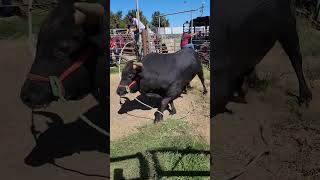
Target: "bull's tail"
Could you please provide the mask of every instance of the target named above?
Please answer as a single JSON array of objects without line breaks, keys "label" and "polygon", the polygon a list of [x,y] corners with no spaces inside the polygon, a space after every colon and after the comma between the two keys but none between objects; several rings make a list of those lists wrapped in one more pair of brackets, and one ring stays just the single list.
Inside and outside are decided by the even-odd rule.
[{"label": "bull's tail", "polygon": [[202,84],[203,88],[203,94],[206,94],[207,93],[207,89],[206,89],[204,76],[202,66],[202,64],[200,60],[198,52],[194,51],[194,56],[196,60],[199,67],[199,70],[197,74]]}]

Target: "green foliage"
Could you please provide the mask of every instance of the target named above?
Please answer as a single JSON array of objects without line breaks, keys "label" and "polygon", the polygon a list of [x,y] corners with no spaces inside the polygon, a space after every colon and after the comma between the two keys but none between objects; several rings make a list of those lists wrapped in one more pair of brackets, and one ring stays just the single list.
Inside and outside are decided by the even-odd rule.
[{"label": "green foliage", "polygon": [[[156,27],[159,27],[159,17],[157,17],[161,14],[160,11],[155,11],[152,15],[152,19],[151,24]],[[160,27],[169,27],[170,25],[169,20],[162,16],[161,18],[160,16]]]},{"label": "green foliage", "polygon": [[[136,17],[136,11],[134,8],[133,10],[129,10],[127,14],[124,18],[123,20],[127,25],[129,22],[128,16],[131,15],[132,17]],[[144,16],[142,11],[140,9],[139,11],[139,18],[141,22],[145,25],[147,25],[149,23],[146,17]]]},{"label": "green foliage", "polygon": [[111,11],[110,14],[110,27],[111,29],[118,28],[125,28],[126,24],[125,23],[122,19],[122,11],[119,11],[115,13]]},{"label": "green foliage", "polygon": [[[4,18],[0,18],[0,39],[10,39],[19,38],[25,36],[27,36],[28,32],[28,23],[26,19],[19,18],[18,16],[12,16],[14,17]],[[42,21],[46,15],[47,14],[41,14],[41,15],[36,12],[35,12],[33,16],[33,33],[37,33],[38,32]]]},{"label": "green foliage", "polygon": [[[124,17],[122,11],[118,11],[114,13],[114,12],[111,11],[110,14],[110,28],[113,29],[118,27],[119,28],[126,28],[126,25],[129,24],[128,16],[131,15],[134,17],[136,17],[136,10],[129,10],[127,14]],[[140,21],[145,25],[149,24],[147,19],[143,14],[141,10],[139,10]]]}]

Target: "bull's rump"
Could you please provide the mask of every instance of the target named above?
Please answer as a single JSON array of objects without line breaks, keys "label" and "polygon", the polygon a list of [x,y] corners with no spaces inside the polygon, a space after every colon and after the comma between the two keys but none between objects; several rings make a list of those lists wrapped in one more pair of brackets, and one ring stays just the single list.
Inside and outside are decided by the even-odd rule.
[{"label": "bull's rump", "polygon": [[183,86],[192,80],[197,73],[201,70],[201,64],[197,57],[197,53],[191,49],[184,49],[175,53],[165,54],[155,54],[157,53],[150,54],[143,58],[142,62],[143,64],[143,69],[141,74],[142,78],[140,83],[142,91],[150,91],[163,89],[167,89],[174,84],[179,86],[179,85]]}]

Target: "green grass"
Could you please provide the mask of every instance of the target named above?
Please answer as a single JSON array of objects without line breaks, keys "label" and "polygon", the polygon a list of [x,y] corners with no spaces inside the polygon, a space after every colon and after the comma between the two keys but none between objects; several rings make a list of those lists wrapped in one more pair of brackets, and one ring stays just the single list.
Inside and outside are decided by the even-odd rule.
[{"label": "green grass", "polygon": [[119,73],[119,71],[118,67],[113,67],[111,68],[110,69],[110,74],[114,74]]},{"label": "green grass", "polygon": [[[13,39],[22,37],[26,37],[28,34],[28,23],[27,19],[23,19],[16,16],[12,16],[14,17],[4,18],[0,18],[0,39]],[[45,14],[43,14],[39,15],[35,13],[32,20],[33,22],[33,33],[35,33],[39,31],[39,28],[42,21],[45,16]]]},{"label": "green grass", "polygon": [[[165,176],[163,171],[179,171],[187,172],[198,171],[210,171],[209,155],[204,154],[202,151],[210,149],[204,140],[198,137],[193,134],[190,126],[185,121],[181,120],[168,119],[156,125],[149,125],[139,128],[137,132],[126,138],[111,142],[111,177],[113,178],[114,170],[117,169],[123,169],[123,174],[126,179],[139,178],[143,179],[146,178],[169,179],[173,179],[177,180],[182,179],[209,179],[209,177],[176,176],[181,174],[173,172],[174,176]],[[122,161],[114,162],[112,158],[128,156],[132,154],[132,158],[124,158]],[[191,150],[195,150],[199,153],[195,153]]]},{"label": "green grass", "polygon": [[305,57],[309,56],[313,56],[315,57],[320,55],[320,31],[318,31],[311,27],[311,26],[307,21],[307,20],[301,18],[297,18],[297,27],[299,35],[301,50],[303,56]]},{"label": "green grass", "polygon": [[204,77],[206,80],[210,80],[210,72],[204,65],[203,68]]}]

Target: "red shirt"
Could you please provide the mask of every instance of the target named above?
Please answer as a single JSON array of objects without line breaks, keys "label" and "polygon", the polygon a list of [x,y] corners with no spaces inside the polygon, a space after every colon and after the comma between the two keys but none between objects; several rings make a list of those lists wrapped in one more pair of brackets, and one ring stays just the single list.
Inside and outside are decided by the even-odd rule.
[{"label": "red shirt", "polygon": [[110,38],[110,44],[109,45],[110,49],[111,49],[115,48],[116,44],[116,42],[114,38]]},{"label": "red shirt", "polygon": [[182,47],[186,45],[187,43],[188,45],[188,41],[191,37],[191,34],[185,33],[184,33],[181,40],[180,47]]}]

